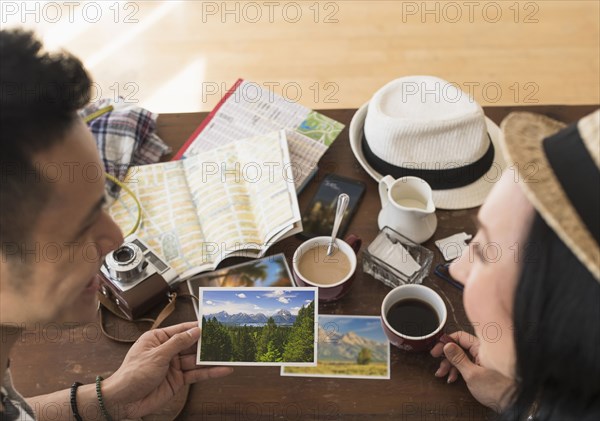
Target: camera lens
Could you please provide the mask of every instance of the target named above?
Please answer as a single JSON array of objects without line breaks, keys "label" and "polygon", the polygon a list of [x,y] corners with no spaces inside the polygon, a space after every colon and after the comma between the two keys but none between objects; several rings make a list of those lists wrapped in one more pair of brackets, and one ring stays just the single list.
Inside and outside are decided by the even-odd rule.
[{"label": "camera lens", "polygon": [[129,242],[123,244],[117,249],[106,256],[105,265],[108,272],[111,278],[123,283],[128,283],[137,279],[138,275],[143,272],[145,265],[145,257],[140,247],[133,242]]},{"label": "camera lens", "polygon": [[123,246],[116,250],[113,253],[115,261],[121,264],[126,264],[132,261],[135,256],[135,251],[130,247],[126,245],[127,246]]}]

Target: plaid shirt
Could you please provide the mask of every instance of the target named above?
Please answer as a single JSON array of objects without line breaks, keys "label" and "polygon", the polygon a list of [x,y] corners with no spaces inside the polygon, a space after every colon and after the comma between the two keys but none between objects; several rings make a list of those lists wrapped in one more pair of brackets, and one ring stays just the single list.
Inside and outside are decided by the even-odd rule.
[{"label": "plaid shirt", "polygon": [[0,399],[2,402],[2,408],[0,411],[0,421],[33,421],[35,417],[32,409],[21,395],[14,389],[10,370],[7,368],[0,386]]},{"label": "plaid shirt", "polygon": [[96,140],[97,146],[106,172],[120,179],[124,179],[129,167],[133,165],[144,165],[158,162],[163,155],[172,150],[156,135],[156,121],[157,115],[139,107],[107,99],[103,99],[90,104],[80,111],[80,116],[83,118],[105,107],[112,105],[114,109],[92,120],[88,124]]}]

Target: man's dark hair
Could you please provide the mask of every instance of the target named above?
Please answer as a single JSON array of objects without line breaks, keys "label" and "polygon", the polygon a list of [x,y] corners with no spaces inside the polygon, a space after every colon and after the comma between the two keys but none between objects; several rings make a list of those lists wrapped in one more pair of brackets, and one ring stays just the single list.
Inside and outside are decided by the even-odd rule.
[{"label": "man's dark hair", "polygon": [[20,249],[22,243],[31,236],[31,230],[48,196],[50,185],[44,181],[43,169],[37,168],[32,161],[34,154],[48,150],[62,140],[77,118],[76,111],[89,102],[91,81],[82,64],[78,59],[66,53],[50,54],[42,50],[42,44],[34,37],[33,33],[20,30],[1,30],[0,35],[0,238],[3,256],[7,255],[8,247]]},{"label": "man's dark hair", "polygon": [[540,216],[536,214],[527,245],[528,251],[516,292],[513,312],[516,359],[517,389],[513,406],[504,413],[502,419],[509,420],[525,420],[531,411],[535,420],[600,420],[600,284]]}]

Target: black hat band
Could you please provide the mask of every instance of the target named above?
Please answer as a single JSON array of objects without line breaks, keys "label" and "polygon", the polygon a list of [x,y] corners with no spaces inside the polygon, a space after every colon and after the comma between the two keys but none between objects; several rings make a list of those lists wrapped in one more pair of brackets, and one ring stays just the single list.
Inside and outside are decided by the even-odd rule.
[{"label": "black hat band", "polygon": [[[542,145],[548,161],[563,190],[577,213],[597,243],[600,244],[600,196],[597,189],[600,184],[600,171],[593,160],[584,144],[576,123],[544,140]],[[594,179],[595,183],[589,184]]]},{"label": "black hat band", "polygon": [[366,159],[374,170],[384,175],[390,175],[395,179],[407,176],[419,177],[427,182],[433,190],[443,190],[459,188],[473,183],[478,180],[486,174],[492,166],[495,152],[494,146],[488,133],[489,146],[486,152],[481,158],[474,162],[463,166],[452,166],[452,168],[430,169],[421,169],[417,167],[419,163],[414,163],[414,168],[393,165],[383,160],[373,153],[364,134],[362,140],[362,147],[364,155]]}]

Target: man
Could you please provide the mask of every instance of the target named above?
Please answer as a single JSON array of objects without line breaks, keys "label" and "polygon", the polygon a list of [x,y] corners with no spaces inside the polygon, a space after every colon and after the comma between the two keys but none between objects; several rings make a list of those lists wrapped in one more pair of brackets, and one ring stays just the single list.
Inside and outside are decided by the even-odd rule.
[{"label": "man", "polygon": [[[0,277],[0,378],[2,382],[0,410],[3,419],[42,419],[44,413],[33,412],[47,403],[64,410],[59,414],[52,413],[52,419],[72,420],[75,415],[71,409],[70,389],[24,400],[13,388],[8,366],[10,349],[20,337],[20,330],[51,322],[86,323],[95,317],[98,282],[96,276],[104,256],[123,242],[122,233],[104,209],[104,176],[93,136],[76,112],[89,101],[91,82],[80,61],[67,54],[49,54],[41,51],[42,45],[29,33],[18,31],[0,31],[0,166],[0,240],[1,244]],[[114,419],[139,417],[157,410],[186,384],[229,374],[230,368],[196,368],[193,348],[200,335],[197,323],[191,322],[145,333],[133,346],[119,369],[98,385],[84,385],[75,390],[75,412],[85,407],[85,418],[101,420],[108,415]],[[101,400],[97,395],[97,386],[101,389]]]}]

